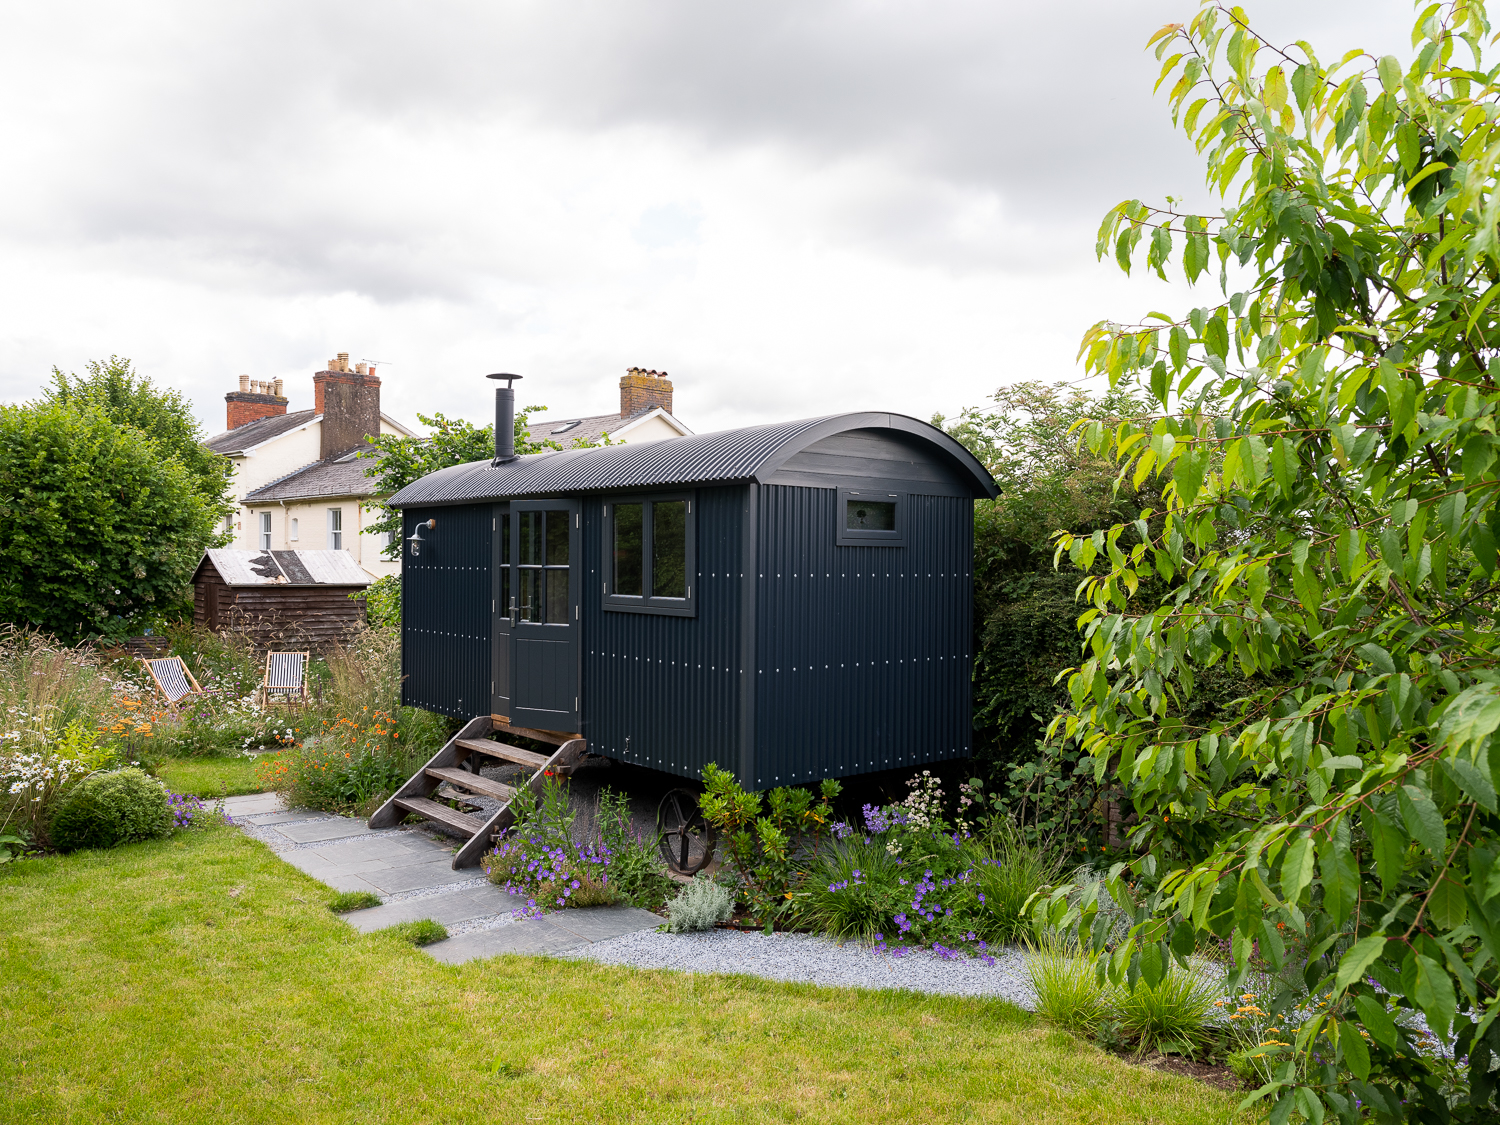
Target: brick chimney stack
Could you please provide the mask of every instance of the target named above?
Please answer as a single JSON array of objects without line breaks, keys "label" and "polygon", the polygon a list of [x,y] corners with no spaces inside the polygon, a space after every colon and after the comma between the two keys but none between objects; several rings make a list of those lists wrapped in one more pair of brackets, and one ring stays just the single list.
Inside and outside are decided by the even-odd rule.
[{"label": "brick chimney stack", "polygon": [[339,353],[335,359],[330,360],[327,369],[314,374],[314,410],[323,417],[320,427],[320,458],[326,460],[348,452],[362,445],[368,437],[380,434],[380,381],[375,375],[375,366],[359,363],[351,370],[348,353]]},{"label": "brick chimney stack", "polygon": [[233,430],[250,422],[266,417],[286,415],[289,402],[283,393],[283,381],[279,379],[270,382],[252,381],[248,375],[239,375],[239,390],[226,394],[226,422],[228,430]]},{"label": "brick chimney stack", "polygon": [[670,414],[673,406],[673,386],[666,373],[632,367],[620,381],[620,413],[625,419],[658,407]]}]

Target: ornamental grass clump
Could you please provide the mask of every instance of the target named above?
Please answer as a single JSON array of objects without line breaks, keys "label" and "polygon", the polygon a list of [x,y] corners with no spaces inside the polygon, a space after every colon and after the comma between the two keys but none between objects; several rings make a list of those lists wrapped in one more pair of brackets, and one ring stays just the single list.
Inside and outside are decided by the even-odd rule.
[{"label": "ornamental grass clump", "polygon": [[1142,976],[1133,986],[1115,989],[1110,996],[1109,1009],[1122,1034],[1136,1043],[1139,1050],[1174,1050],[1189,1054],[1202,1043],[1205,1028],[1220,990],[1217,983],[1200,973],[1197,968],[1170,965],[1162,978],[1152,985]]},{"label": "ornamental grass clump", "polygon": [[689,883],[684,885],[676,897],[667,904],[668,928],[672,933],[698,932],[710,930],[720,923],[729,921],[733,915],[734,897],[731,890],[700,873]]},{"label": "ornamental grass clump", "polygon": [[1024,972],[1036,996],[1036,1013],[1049,1022],[1080,1035],[1092,1035],[1109,1014],[1109,986],[1100,982],[1096,972],[1096,958],[1081,952],[1075,944],[1055,937],[1030,948],[1024,958]]}]

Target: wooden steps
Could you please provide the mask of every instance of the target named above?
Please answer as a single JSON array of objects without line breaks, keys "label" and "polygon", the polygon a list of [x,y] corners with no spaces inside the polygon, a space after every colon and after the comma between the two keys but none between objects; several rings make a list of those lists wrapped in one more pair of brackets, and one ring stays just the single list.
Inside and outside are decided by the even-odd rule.
[{"label": "wooden steps", "polygon": [[[539,796],[549,774],[566,776],[585,761],[587,744],[584,739],[553,732],[533,731],[496,722],[488,714],[471,720],[368,819],[371,829],[395,827],[412,812],[466,837],[452,860],[454,869],[476,866],[495,838],[515,822],[510,806],[519,789],[478,775],[481,756],[515,763],[532,771],[526,789]],[[443,784],[500,801],[500,808],[485,816],[463,813],[432,799]],[[559,748],[549,756],[493,741],[486,737],[497,730],[546,742]],[[461,768],[468,761],[474,771]]]},{"label": "wooden steps", "polygon": [[438,767],[428,767],[423,769],[426,775],[472,792],[495,798],[504,802],[510,800],[515,792],[515,788],[461,769]]},{"label": "wooden steps", "polygon": [[486,824],[486,818],[460,812],[449,807],[423,797],[394,798],[396,805],[400,808],[436,821],[469,835],[476,833]]},{"label": "wooden steps", "polygon": [[542,767],[548,759],[548,756],[518,747],[496,742],[486,739],[460,739],[456,744],[462,749],[530,767],[534,770]]}]

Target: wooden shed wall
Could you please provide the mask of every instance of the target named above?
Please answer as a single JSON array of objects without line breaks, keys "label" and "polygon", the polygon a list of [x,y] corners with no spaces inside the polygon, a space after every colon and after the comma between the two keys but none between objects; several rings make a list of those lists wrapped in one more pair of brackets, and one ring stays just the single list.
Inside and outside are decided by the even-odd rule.
[{"label": "wooden shed wall", "polygon": [[302,586],[229,587],[212,566],[205,566],[195,581],[195,623],[218,630],[227,629],[247,635],[257,647],[279,647],[291,644],[304,644],[315,651],[323,651],[347,639],[366,620],[365,602],[348,597],[363,587],[326,585]]}]

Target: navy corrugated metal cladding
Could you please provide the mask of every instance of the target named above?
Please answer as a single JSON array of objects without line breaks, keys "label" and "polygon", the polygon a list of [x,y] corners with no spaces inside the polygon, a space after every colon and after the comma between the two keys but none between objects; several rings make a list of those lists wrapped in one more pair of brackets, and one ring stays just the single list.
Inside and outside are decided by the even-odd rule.
[{"label": "navy corrugated metal cladding", "polygon": [[[649,445],[534,455],[493,470],[484,462],[441,471],[397,493],[408,537],[418,520],[437,518],[420,557],[403,568],[405,701],[462,718],[488,711],[491,651],[490,529],[496,501],[547,496],[581,501],[581,728],[593,752],[693,779],[714,760],[757,789],[967,757],[971,744],[972,499],[998,491],[983,467],[939,429],[896,415],[860,414],[675,439]],[[696,517],[694,615],[618,612],[605,606],[606,504],[667,491],[693,497]],[[898,497],[900,535],[889,545],[848,545],[841,489],[877,489]]]},{"label": "navy corrugated metal cladding", "polygon": [[697,489],[697,616],[686,617],[604,611],[603,606],[603,499],[584,503],[585,551],[590,569],[585,598],[584,689],[586,726],[591,752],[695,779],[711,760],[737,773],[739,766],[739,703],[743,677],[740,608],[745,487]]},{"label": "navy corrugated metal cladding", "polygon": [[971,748],[971,581],[972,501],[966,497],[907,495],[907,543],[904,547],[836,546],[837,493],[833,489],[766,485],[761,489],[754,787],[758,789],[966,757]]},{"label": "navy corrugated metal cladding", "polygon": [[427,509],[407,509],[403,514],[403,538],[410,538],[418,522],[435,518],[438,526],[426,535],[417,565],[402,565],[403,673],[403,703],[463,719],[489,713],[490,666],[492,505],[474,504]]}]

